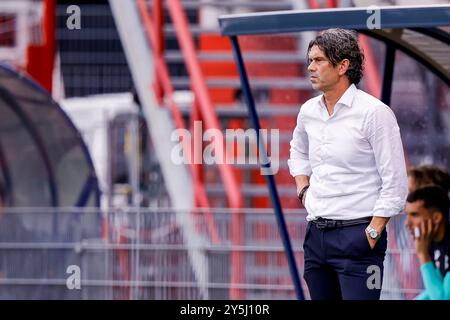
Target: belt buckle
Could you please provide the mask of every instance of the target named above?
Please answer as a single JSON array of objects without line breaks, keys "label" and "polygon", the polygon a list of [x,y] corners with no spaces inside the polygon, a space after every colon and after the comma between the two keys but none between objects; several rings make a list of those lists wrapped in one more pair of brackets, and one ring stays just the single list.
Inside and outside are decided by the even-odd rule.
[{"label": "belt buckle", "polygon": [[337,221],[335,220],[329,220],[328,223],[329,228],[336,228],[337,226]]},{"label": "belt buckle", "polygon": [[318,218],[315,222],[316,227],[319,229],[325,229],[327,226],[327,221],[325,220],[319,219]]},{"label": "belt buckle", "polygon": [[327,220],[322,218],[318,218],[315,222],[317,228],[319,229],[336,228],[337,226],[337,221],[333,220]]}]

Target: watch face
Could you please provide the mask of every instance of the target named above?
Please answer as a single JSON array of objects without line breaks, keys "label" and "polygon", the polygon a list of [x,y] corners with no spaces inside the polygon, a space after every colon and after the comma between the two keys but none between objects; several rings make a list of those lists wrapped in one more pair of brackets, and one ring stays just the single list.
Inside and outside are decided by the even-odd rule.
[{"label": "watch face", "polygon": [[374,239],[376,238],[378,234],[377,231],[373,230],[369,232],[370,237]]}]

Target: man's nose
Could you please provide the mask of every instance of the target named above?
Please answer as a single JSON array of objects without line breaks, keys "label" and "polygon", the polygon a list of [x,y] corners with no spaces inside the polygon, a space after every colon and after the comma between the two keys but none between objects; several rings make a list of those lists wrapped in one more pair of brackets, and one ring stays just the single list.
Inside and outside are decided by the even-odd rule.
[{"label": "man's nose", "polygon": [[307,70],[310,72],[313,72],[315,69],[315,67],[312,61],[308,66]]},{"label": "man's nose", "polygon": [[411,224],[411,222],[408,216],[405,220],[405,227],[410,228]]}]

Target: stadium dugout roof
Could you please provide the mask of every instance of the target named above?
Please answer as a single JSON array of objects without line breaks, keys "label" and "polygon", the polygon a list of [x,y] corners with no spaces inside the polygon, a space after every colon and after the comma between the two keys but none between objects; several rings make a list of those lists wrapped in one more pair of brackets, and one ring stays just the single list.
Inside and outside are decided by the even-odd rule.
[{"label": "stadium dugout roof", "polygon": [[99,191],[96,174],[89,154],[79,132],[61,108],[44,89],[23,74],[4,64],[0,64],[0,181],[6,188],[7,207],[51,207],[74,206],[99,206]]},{"label": "stadium dugout roof", "polygon": [[[450,5],[429,5],[431,6],[383,7],[378,7],[380,15],[380,29],[369,29],[368,18],[373,14],[376,7],[362,8],[347,8],[268,12],[247,14],[225,15],[219,18],[222,35],[231,36],[284,33],[308,31],[317,31],[330,28],[337,28],[354,29],[359,32],[375,38],[385,43],[391,48],[399,49],[422,63],[450,86],[450,56],[449,52],[450,38]],[[387,54],[393,54],[387,50]]]}]

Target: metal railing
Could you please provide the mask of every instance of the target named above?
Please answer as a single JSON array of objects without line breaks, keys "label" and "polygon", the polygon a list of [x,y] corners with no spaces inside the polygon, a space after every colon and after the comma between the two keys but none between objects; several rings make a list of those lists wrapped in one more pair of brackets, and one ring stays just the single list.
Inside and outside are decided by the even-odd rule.
[{"label": "metal railing", "polygon": [[[209,235],[205,218],[200,208],[195,212],[197,229],[201,242],[187,244],[180,224],[186,215],[192,217],[192,211],[177,212],[169,208],[156,208],[152,209],[132,208],[102,212],[97,209],[62,208],[58,209],[21,208],[8,210],[4,209],[0,216],[0,299],[220,299],[230,299],[230,288],[241,290],[245,299],[295,299],[295,293],[273,211],[269,209],[243,209],[240,213],[245,237],[241,245],[235,245],[231,239],[232,218],[231,209],[214,209],[213,213],[221,240],[221,244],[215,244]],[[397,216],[388,223],[388,250],[386,255],[382,299],[411,299],[421,291],[420,273],[414,251],[410,246],[403,223],[404,216]],[[299,269],[303,275],[303,240],[306,228],[305,212],[301,210],[286,210],[285,216]],[[231,282],[232,253],[240,252],[243,262],[239,267],[245,278],[244,282]],[[190,255],[200,251],[207,257],[201,270],[194,270]],[[108,238],[101,238],[101,218],[108,219]],[[70,266],[79,267],[80,289],[70,289],[76,282],[77,274],[70,270]],[[58,226],[54,226],[54,215],[58,215]],[[206,284],[200,284],[199,278],[206,279]],[[208,294],[200,292],[204,286]],[[309,296],[305,288],[305,296]]]}]

